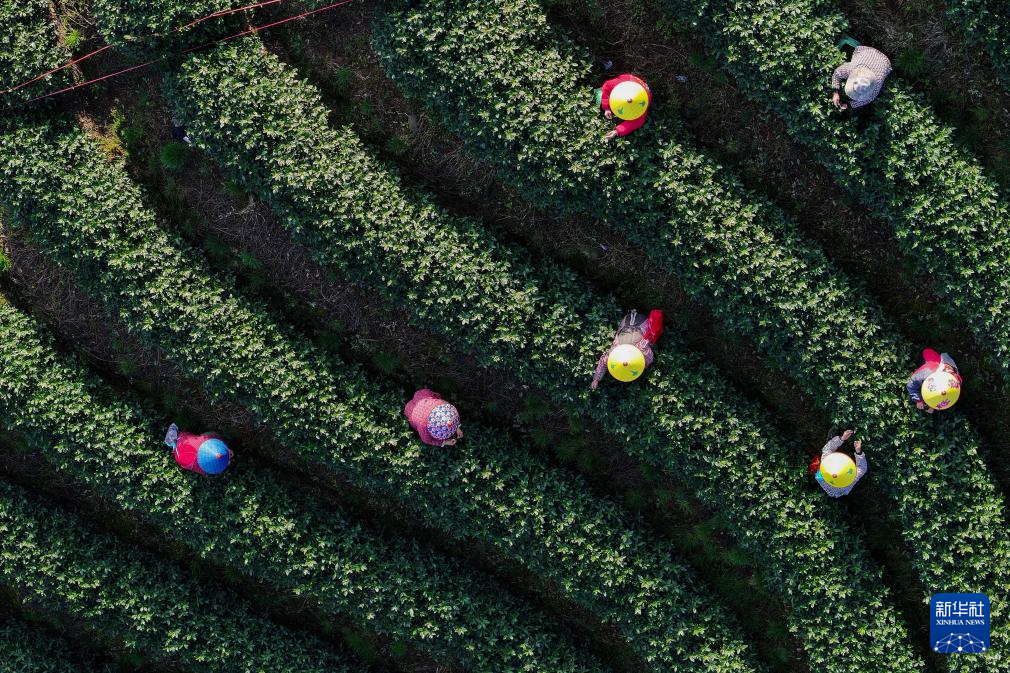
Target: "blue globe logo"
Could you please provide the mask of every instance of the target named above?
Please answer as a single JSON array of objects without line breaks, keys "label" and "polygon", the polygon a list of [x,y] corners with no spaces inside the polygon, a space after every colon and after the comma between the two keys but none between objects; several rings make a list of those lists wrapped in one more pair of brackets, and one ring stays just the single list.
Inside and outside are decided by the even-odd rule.
[{"label": "blue globe logo", "polygon": [[984,653],[987,649],[987,644],[982,640],[968,633],[956,634],[952,634],[937,641],[934,645],[934,651],[941,653]]}]

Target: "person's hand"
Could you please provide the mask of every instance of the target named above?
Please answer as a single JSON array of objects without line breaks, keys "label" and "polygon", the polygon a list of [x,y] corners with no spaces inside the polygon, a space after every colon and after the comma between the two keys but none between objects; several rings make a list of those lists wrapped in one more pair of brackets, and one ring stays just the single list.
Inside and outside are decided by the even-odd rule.
[{"label": "person's hand", "polygon": [[603,137],[604,141],[609,141],[616,137],[618,135],[616,130],[614,130],[608,133]]},{"label": "person's hand", "polygon": [[834,91],[832,95],[832,103],[837,107],[844,109],[841,100],[841,96],[839,91]]},{"label": "person's hand", "polygon": [[920,400],[916,402],[916,406],[919,410],[923,410],[927,408],[926,407],[925,402]]},{"label": "person's hand", "polygon": [[592,390],[596,390],[598,388],[599,382],[600,381],[594,380],[591,383],[591,388]]},{"label": "person's hand", "polygon": [[847,441],[853,434],[853,430],[851,429],[846,429],[841,436],[842,441]]},{"label": "person's hand", "polygon": [[926,407],[925,412],[928,414],[933,414],[935,411],[936,410],[930,407]]},{"label": "person's hand", "polygon": [[857,439],[854,443],[854,449],[856,453],[861,453],[862,449],[862,441]]},{"label": "person's hand", "polygon": [[442,446],[453,446],[455,445],[457,440],[455,439],[451,439],[449,440],[445,440],[442,444]]},{"label": "person's hand", "polygon": [[605,118],[609,120],[613,118],[613,114],[612,110],[608,109],[607,108],[604,112],[604,114]]},{"label": "person's hand", "polygon": [[463,433],[461,428],[459,428],[457,429],[456,438],[461,438],[463,437]]}]

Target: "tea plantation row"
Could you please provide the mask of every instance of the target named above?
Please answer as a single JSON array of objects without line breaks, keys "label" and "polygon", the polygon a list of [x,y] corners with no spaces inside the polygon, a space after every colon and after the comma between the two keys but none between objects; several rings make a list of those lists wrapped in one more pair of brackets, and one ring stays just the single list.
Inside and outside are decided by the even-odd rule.
[{"label": "tea plantation row", "polygon": [[[442,331],[489,366],[501,367],[601,422],[612,434],[626,439],[626,449],[646,464],[681,473],[697,487],[703,499],[723,512],[746,546],[759,555],[784,590],[796,631],[812,641],[830,629],[817,598],[841,580],[799,549],[823,548],[824,540],[849,558],[864,584],[848,604],[832,611],[831,621],[852,623],[852,637],[842,632],[861,666],[874,659],[867,653],[885,644],[856,637],[857,624],[871,622],[894,643],[905,637],[892,611],[878,607],[887,594],[869,560],[822,501],[788,474],[789,451],[767,426],[754,423],[752,407],[730,392],[708,365],[654,371],[648,389],[631,394],[622,408],[614,398],[589,396],[588,378],[619,312],[612,299],[591,294],[570,272],[551,264],[533,266],[489,236],[476,221],[449,217],[422,197],[404,192],[397,177],[365,150],[351,129],[330,130],[319,94],[251,40],[190,58],[170,80],[169,93],[198,143],[206,147],[239,183],[263,197],[297,238],[307,245],[317,260],[357,282],[373,286],[411,312],[419,326]],[[750,450],[764,440],[769,444],[761,457]],[[675,343],[664,343],[663,354],[676,352]],[[773,452],[783,458],[780,463],[763,459]],[[791,511],[805,511],[804,517],[786,516]]]},{"label": "tea plantation row", "polygon": [[[376,38],[376,47],[393,78],[408,92],[426,101],[446,126],[463,137],[474,154],[496,165],[500,175],[543,206],[588,214],[610,223],[649,252],[655,261],[680,276],[689,292],[708,303],[732,330],[751,337],[772,363],[793,377],[842,427],[857,427],[873,453],[876,478],[893,499],[924,587],[931,593],[952,585],[993,592],[1010,581],[1010,545],[1003,534],[1003,500],[980,456],[978,436],[959,417],[937,418],[916,414],[902,395],[902,381],[914,364],[915,349],[898,338],[875,304],[830,266],[821,251],[803,239],[781,211],[741,187],[739,181],[693,149],[660,119],[614,151],[599,142],[606,125],[595,116],[585,82],[590,62],[562,35],[548,26],[543,8],[534,0],[502,0],[476,6],[450,0],[431,0],[390,16]],[[994,613],[994,642],[1003,642],[1010,630],[1004,612]],[[539,116],[534,101],[548,96],[559,102],[549,119]],[[993,658],[987,670],[1010,664]],[[459,102],[451,107],[438,105],[448,97]]]}]

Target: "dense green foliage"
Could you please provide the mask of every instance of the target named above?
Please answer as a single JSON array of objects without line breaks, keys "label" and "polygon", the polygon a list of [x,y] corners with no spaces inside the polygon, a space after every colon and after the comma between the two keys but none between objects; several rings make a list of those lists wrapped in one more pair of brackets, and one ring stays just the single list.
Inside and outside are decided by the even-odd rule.
[{"label": "dense green foliage", "polygon": [[[260,0],[157,0],[94,0],[91,10],[106,40],[127,54],[135,57],[150,58],[168,55],[243,31],[256,23],[254,9],[216,16],[216,14],[254,4]],[[333,0],[289,0],[279,6],[283,14],[292,15],[297,12],[329,4]]]},{"label": "dense green foliage", "polygon": [[[0,92],[19,85],[66,62],[66,54],[57,44],[55,27],[49,19],[50,3],[46,0],[0,0]],[[15,105],[44,92],[58,83],[66,81],[66,70],[12,93],[0,93],[0,109]]]},{"label": "dense green foliage", "polygon": [[[367,463],[382,445],[397,447],[386,460],[412,463],[423,449],[411,438],[399,413],[399,400],[390,394],[382,407],[371,401],[374,391],[354,368],[336,376],[320,355],[272,321],[263,307],[236,297],[211,276],[195,251],[178,246],[157,224],[121,165],[101,157],[95,141],[70,123],[59,121],[15,124],[0,140],[0,181],[12,187],[4,199],[11,220],[55,258],[78,271],[81,284],[102,298],[112,312],[140,337],[159,347],[189,374],[203,381],[213,395],[244,402],[290,447],[298,447],[311,462]],[[401,550],[384,564],[375,543],[366,544],[364,537],[344,541],[334,533],[330,540],[357,561],[337,573],[362,582],[362,594],[344,608],[383,635],[412,641],[443,659],[455,658],[474,670],[594,671],[597,665],[548,628],[543,618],[489,587],[484,589],[446,562]],[[16,148],[29,144],[38,151],[30,161],[21,161]],[[351,588],[336,580],[332,588],[333,597]],[[353,573],[366,559],[370,573],[356,577]],[[373,479],[381,483],[383,470],[376,468]],[[424,480],[423,470],[411,473],[411,478]],[[353,446],[358,455],[340,449]]]},{"label": "dense green foliage", "polygon": [[253,2],[237,2],[233,0],[162,0],[158,3],[147,0],[95,0],[92,10],[96,19],[102,27],[103,34],[114,43],[152,34],[162,34],[218,12],[239,7]]},{"label": "dense green foliage", "polygon": [[12,618],[0,618],[0,673],[111,673],[113,669],[109,666],[91,666],[81,659],[80,655],[71,651],[64,642],[30,627],[24,623]]},{"label": "dense green foliage", "polygon": [[[80,369],[54,354],[50,340],[14,309],[0,306],[0,379],[9,383],[0,389],[0,427],[30,437],[42,457],[101,496],[146,521],[205,558],[228,565],[317,602],[326,611],[353,615],[362,626],[388,633],[419,633],[421,624],[439,622],[434,605],[462,625],[469,622],[442,597],[424,588],[452,572],[465,577],[466,573],[443,560],[438,567],[414,550],[398,550],[398,571],[380,571],[382,556],[375,541],[345,521],[340,511],[321,511],[305,499],[296,499],[258,471],[237,469],[221,482],[198,479],[179,470],[158,445],[159,428],[139,411],[92,394]],[[662,660],[664,670],[755,671],[737,636],[727,628],[728,617],[709,607],[711,598],[700,593],[667,544],[645,545],[642,530],[627,527],[615,506],[593,501],[586,483],[536,464],[531,456],[492,438],[492,431],[468,426],[465,447],[444,454],[434,469],[414,470],[414,480],[433,480],[453,503],[429,515],[456,536],[471,535],[552,579],[611,623],[625,624],[646,658]],[[90,437],[102,437],[120,450],[109,454],[94,452]],[[386,587],[382,584],[396,574],[430,579],[408,585],[402,579]],[[471,586],[469,594],[479,598],[484,587]],[[179,516],[186,516],[187,526],[177,526]],[[538,522],[538,532],[531,531],[530,521]],[[419,497],[435,500],[421,490]]]},{"label": "dense green foliage", "polygon": [[155,3],[148,0],[93,0],[92,12],[102,29],[103,34],[109,42],[130,55],[145,58],[169,53],[242,29],[240,15],[229,15],[208,20],[186,29],[181,27],[218,12],[252,3],[233,0],[161,0]]},{"label": "dense green foliage", "polygon": [[997,72],[1005,86],[1010,86],[1010,14],[1010,5],[1004,0],[946,0],[947,14],[956,25],[967,34],[971,42],[980,44],[988,53]]},{"label": "dense green foliage", "polygon": [[59,617],[69,615],[109,642],[149,660],[214,673],[245,671],[340,673],[352,668],[315,638],[297,634],[256,615],[242,598],[209,584],[191,579],[180,569],[103,534],[92,532],[85,522],[42,501],[30,498],[19,488],[0,481],[0,583],[14,592],[25,607]]},{"label": "dense green foliage", "polygon": [[[705,300],[730,328],[753,339],[773,363],[787,372],[833,416],[839,426],[856,427],[867,442],[876,479],[893,498],[924,586],[931,592],[957,585],[994,593],[1010,579],[1010,548],[1003,532],[1003,502],[980,456],[978,438],[957,414],[935,417],[916,414],[902,394],[902,380],[914,366],[914,349],[900,341],[870,300],[843,278],[776,208],[742,188],[738,181],[692,149],[659,119],[616,150],[581,150],[597,143],[605,125],[595,119],[588,90],[577,85],[589,66],[557,31],[551,30],[536,2],[502,0],[495,11],[436,0],[422,3],[422,10],[394,14],[378,38],[378,48],[391,72],[406,90],[435,104],[450,98],[458,104],[436,108],[445,124],[465,137],[473,151],[498,166],[500,174],[540,204],[588,212],[603,219],[621,212],[615,225],[683,279],[686,290]],[[544,126],[524,106],[547,92],[566,109]],[[1007,638],[1006,612],[996,609],[993,630],[996,641]]]},{"label": "dense green foliage", "polygon": [[[49,337],[41,333],[31,320],[9,307],[0,306],[0,379],[7,383],[0,391],[0,426],[30,439],[43,458],[105,500],[143,520],[201,557],[250,575],[256,579],[314,601],[329,614],[349,617],[362,627],[397,638],[431,641],[441,657],[453,655],[438,643],[443,631],[458,627],[480,638],[508,640],[502,631],[487,623],[492,621],[480,608],[481,598],[500,590],[486,586],[457,564],[405,544],[384,543],[349,521],[346,514],[330,506],[324,511],[306,499],[290,494],[263,470],[236,470],[223,480],[199,479],[180,470],[159,443],[160,428],[139,410],[112,400],[112,392],[86,380],[81,371],[55,354]],[[510,629],[535,631],[534,620],[526,620],[523,608],[507,599],[489,601]],[[93,450],[94,436],[118,450],[108,453]],[[585,527],[601,522],[589,516],[584,521],[571,514]]]},{"label": "dense green foliage", "polygon": [[[835,637],[849,650],[846,658],[827,657],[823,648],[811,647],[809,654],[820,670],[884,670],[884,657],[914,671],[920,664],[900,644],[906,636],[886,601],[887,592],[858,542],[820,498],[794,477],[803,471],[791,451],[709,367],[688,353],[677,353],[683,368],[661,367],[650,375],[647,388],[591,401],[588,378],[619,314],[613,299],[592,294],[572,274],[553,264],[530,265],[525,255],[501,246],[474,221],[449,217],[422,198],[405,195],[395,174],[376,161],[350,129],[329,129],[319,93],[251,41],[190,58],[168,92],[198,143],[206,147],[242,185],[262,195],[321,262],[403,301],[420,325],[448,331],[489,365],[508,367],[525,381],[544,386],[559,400],[591,413],[616,435],[627,439],[627,450],[649,465],[679,473],[730,521],[745,546],[757,555],[793,610],[791,627],[811,644]],[[826,566],[825,556],[845,556],[845,571]],[[852,587],[844,604],[832,598],[841,585]],[[664,343],[664,354],[677,351],[671,343]]]},{"label": "dense green foliage", "polygon": [[905,253],[932,282],[934,289],[996,355],[1006,374],[1010,375],[1010,211],[995,182],[985,176],[977,161],[954,143],[951,128],[942,126],[924,99],[893,75],[873,107],[877,118],[863,133],[831,105],[826,91],[832,70],[843,58],[833,45],[848,26],[831,0],[790,0],[787,11],[777,0],[662,0],[671,13],[700,32],[747,93],[772,107],[787,123],[794,138],[810,146],[815,157],[829,169],[835,180],[892,226]]}]

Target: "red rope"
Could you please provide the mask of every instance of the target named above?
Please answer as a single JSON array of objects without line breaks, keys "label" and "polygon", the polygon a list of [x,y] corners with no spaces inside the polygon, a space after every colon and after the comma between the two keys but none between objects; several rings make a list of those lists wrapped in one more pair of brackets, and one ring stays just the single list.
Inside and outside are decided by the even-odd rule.
[{"label": "red rope", "polygon": [[[222,10],[170,30],[169,33],[180,32],[208,20],[244,11],[251,10],[283,2],[285,0],[265,0],[260,2],[233,9]],[[111,45],[106,45],[97,50],[76,59],[70,61],[66,64],[48,71],[16,86],[5,90],[0,93],[7,94],[14,92],[37,81],[87,60],[111,48]],[[152,33],[138,38],[138,42],[155,37],[163,37],[161,33]]]},{"label": "red rope", "polygon": [[255,9],[266,6],[276,4],[285,0],[265,0],[265,1],[235,9],[222,10],[198,19],[178,28],[174,28],[171,32],[180,32],[205,21],[215,18],[247,10]]},{"label": "red rope", "polygon": [[67,87],[54,92],[49,93],[27,100],[26,104],[72,91],[87,86],[136,70],[150,66],[150,65],[157,61],[151,61],[137,65],[103,76]]},{"label": "red rope", "polygon": [[206,48],[211,46],[277,26],[292,21],[304,18],[322,12],[330,10],[349,3],[355,0],[340,0],[340,1],[324,7],[304,12],[300,14],[267,24],[259,26],[255,26],[242,32],[195,47],[184,50],[179,54],[186,54]]},{"label": "red rope", "polygon": [[46,72],[16,86],[1,92],[5,94],[11,93],[31,84],[50,75],[72,66],[76,64],[89,59],[111,48],[111,45],[107,45],[99,49],[77,59],[71,61],[64,65]]},{"label": "red rope", "polygon": [[[44,99],[57,96],[78,89],[140,69],[144,68],[170,57],[170,56],[187,54],[267,29],[339,7],[355,0],[341,0],[333,4],[263,25],[250,28],[242,32],[173,54],[166,55],[159,58],[99,77],[30,99],[25,104],[29,104]],[[277,2],[282,0],[268,0],[272,2]]]}]

